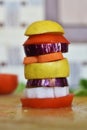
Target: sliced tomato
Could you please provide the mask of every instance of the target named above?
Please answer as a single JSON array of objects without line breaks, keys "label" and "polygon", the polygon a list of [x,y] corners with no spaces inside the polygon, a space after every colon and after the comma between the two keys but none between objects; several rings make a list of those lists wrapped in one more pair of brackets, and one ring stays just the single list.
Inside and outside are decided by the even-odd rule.
[{"label": "sliced tomato", "polygon": [[69,44],[69,41],[62,35],[60,35],[56,33],[47,33],[45,34],[32,35],[25,41],[24,45],[31,44],[35,44],[48,43],[59,43],[57,42]]},{"label": "sliced tomato", "polygon": [[22,105],[22,107],[33,108],[55,108],[68,107],[72,105],[73,95],[74,94],[69,94],[69,95],[61,97],[55,98],[23,98],[21,99]]}]

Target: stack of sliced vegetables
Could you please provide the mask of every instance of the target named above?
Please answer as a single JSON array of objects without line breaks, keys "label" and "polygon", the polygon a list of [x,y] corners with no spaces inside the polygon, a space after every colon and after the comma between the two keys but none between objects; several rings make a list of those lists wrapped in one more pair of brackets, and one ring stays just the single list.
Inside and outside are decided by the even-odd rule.
[{"label": "stack of sliced vegetables", "polygon": [[57,23],[53,21],[47,20],[41,20],[43,21],[38,21],[33,23],[29,26],[25,32],[25,35],[29,37],[28,38],[23,45],[25,53],[24,62],[23,60],[24,66],[24,73],[25,77],[27,80],[26,87],[24,91],[24,96],[25,97],[21,98],[22,105],[23,107],[40,108],[55,108],[71,106],[73,98],[73,94],[69,94],[69,88],[67,78],[65,78],[69,76],[69,64],[67,59],[63,57],[63,55],[62,53],[68,52],[68,48],[69,42],[64,36],[64,29]]}]

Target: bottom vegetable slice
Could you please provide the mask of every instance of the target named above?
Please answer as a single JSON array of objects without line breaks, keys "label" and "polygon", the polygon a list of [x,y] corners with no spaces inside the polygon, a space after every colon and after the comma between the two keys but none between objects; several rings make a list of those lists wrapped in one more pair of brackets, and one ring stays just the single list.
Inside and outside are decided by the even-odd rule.
[{"label": "bottom vegetable slice", "polygon": [[39,98],[21,98],[22,107],[33,108],[55,108],[68,107],[72,105],[73,95],[74,94],[69,94],[69,95],[61,97],[55,98],[41,98],[43,99]]}]

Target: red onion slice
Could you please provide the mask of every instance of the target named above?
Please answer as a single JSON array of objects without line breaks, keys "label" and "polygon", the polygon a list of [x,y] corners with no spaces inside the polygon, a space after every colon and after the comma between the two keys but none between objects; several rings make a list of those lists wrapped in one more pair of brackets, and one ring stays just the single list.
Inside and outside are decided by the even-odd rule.
[{"label": "red onion slice", "polygon": [[24,49],[26,56],[35,56],[47,54],[51,53],[60,52],[60,51],[64,53],[64,52],[68,52],[68,44],[64,43],[55,43],[51,44],[53,43],[49,43],[47,44],[36,44],[28,45],[24,45]]},{"label": "red onion slice", "polygon": [[68,82],[66,78],[54,78],[50,79],[33,79],[27,80],[26,88],[40,87],[56,87],[54,86],[59,87],[62,86],[60,87],[68,86]]}]

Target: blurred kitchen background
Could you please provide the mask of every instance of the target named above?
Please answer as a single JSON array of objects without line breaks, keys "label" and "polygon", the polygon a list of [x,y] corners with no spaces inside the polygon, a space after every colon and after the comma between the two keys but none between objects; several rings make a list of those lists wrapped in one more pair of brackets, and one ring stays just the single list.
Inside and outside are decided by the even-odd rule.
[{"label": "blurred kitchen background", "polygon": [[54,20],[58,22],[64,27],[65,31],[65,36],[71,43],[69,46],[69,52],[66,54],[64,54],[68,59],[70,63],[70,71],[71,69],[70,77],[68,78],[70,86],[71,87],[76,88],[74,87],[78,87],[79,82],[81,78],[87,79],[87,0],[0,0],[0,73],[14,73],[18,75],[19,81],[19,82],[23,82],[25,83],[26,81],[24,77],[23,58],[25,56],[24,52],[23,47],[22,45],[27,38],[24,34],[26,27],[33,22],[39,20],[49,19],[50,20]]}]

